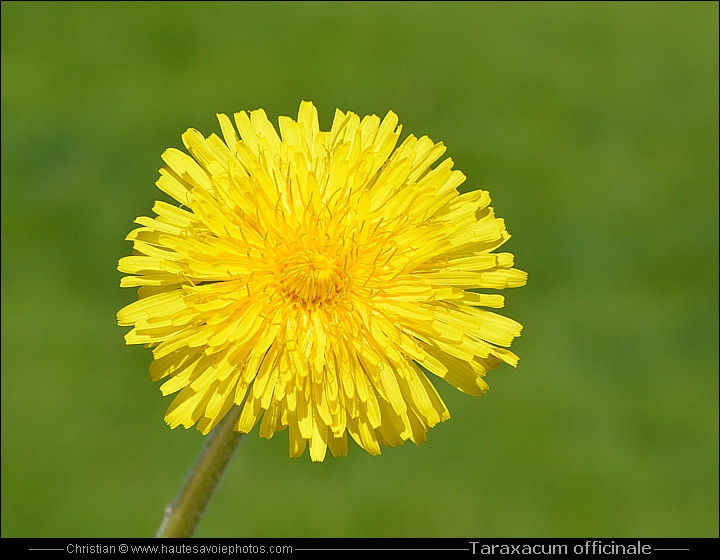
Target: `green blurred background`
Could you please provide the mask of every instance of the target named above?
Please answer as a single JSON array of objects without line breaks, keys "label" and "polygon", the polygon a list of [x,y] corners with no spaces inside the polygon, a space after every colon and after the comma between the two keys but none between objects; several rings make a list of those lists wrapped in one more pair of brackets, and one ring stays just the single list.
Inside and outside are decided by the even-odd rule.
[{"label": "green blurred background", "polygon": [[321,127],[328,130],[335,107],[361,114],[396,112],[408,132],[444,142],[470,187],[490,190],[497,213],[507,221],[517,266],[529,272],[529,286],[507,292],[506,313],[526,326],[513,348],[522,358],[516,371],[504,366],[487,376],[492,390],[477,400],[436,381],[453,418],[430,431],[427,443],[386,450],[373,458],[352,443],[348,457],[317,463],[288,457],[286,431],[267,442],[253,433],[241,445],[198,531],[198,536],[617,537],[718,536],[718,3],[499,4],[467,3],[2,3],[2,536],[151,536],[203,441],[198,431],[169,430],[161,419],[169,402],[149,380],[150,350],[125,346],[114,313],[136,297],[134,290],[120,289],[116,261],[132,249],[124,239],[136,216],[149,215],[153,199],[167,199],[154,185],[165,147],[182,147],[180,134],[189,127],[219,133],[214,113],[263,107],[274,122],[279,115],[296,116],[300,100],[313,100],[320,112]]}]

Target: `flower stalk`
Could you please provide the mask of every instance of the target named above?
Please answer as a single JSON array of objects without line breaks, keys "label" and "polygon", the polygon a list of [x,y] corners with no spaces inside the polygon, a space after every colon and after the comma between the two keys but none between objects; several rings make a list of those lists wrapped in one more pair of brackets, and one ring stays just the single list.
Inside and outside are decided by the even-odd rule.
[{"label": "flower stalk", "polygon": [[211,433],[206,436],[204,444],[176,497],[165,509],[165,515],[156,534],[156,538],[176,538],[191,537],[220,479],[238,444],[245,434],[233,430],[242,410],[242,406],[234,406]]}]

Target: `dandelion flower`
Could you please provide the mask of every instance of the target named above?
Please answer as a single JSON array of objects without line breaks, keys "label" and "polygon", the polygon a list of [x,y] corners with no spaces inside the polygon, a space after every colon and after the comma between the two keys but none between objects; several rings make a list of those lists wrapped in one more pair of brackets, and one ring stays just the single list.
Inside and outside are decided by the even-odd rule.
[{"label": "dandelion flower", "polygon": [[227,115],[217,114],[224,139],[189,129],[181,138],[190,155],[172,148],[165,151],[157,187],[178,202],[178,206],[159,201],[152,208],[157,217],[139,217],[134,221],[141,226],[127,235],[134,245],[133,255],[120,259],[121,287],[139,287],[138,300],[117,313],[120,326],[133,326],[125,342],[153,347],[152,380],[166,379],[160,390],[165,395],[177,393],[164,418],[172,428],[194,426],[206,435],[234,405],[244,406],[235,429],[246,434],[260,421],[259,436],[267,438],[289,426],[290,456],[300,456],[308,443],[312,461],[323,461],[328,447],[334,456],[347,455],[348,434],[371,455],[379,454],[382,446],[425,441],[427,429],[450,417],[447,409],[427,375],[433,373],[466,394],[480,395],[489,388],[482,377],[502,362],[516,366],[518,357],[507,349],[522,330],[519,323],[485,309],[503,307],[503,295],[471,291],[523,286],[527,273],[513,268],[513,254],[494,251],[509,239],[503,220],[495,217],[487,191],[457,192],[465,177],[448,158],[432,168],[445,151],[444,144],[410,135],[396,148],[401,129],[392,111],[383,118],[336,111],[330,132],[320,132],[314,104],[302,102],[297,119],[279,117],[279,136],[263,110],[234,114],[236,130]]}]

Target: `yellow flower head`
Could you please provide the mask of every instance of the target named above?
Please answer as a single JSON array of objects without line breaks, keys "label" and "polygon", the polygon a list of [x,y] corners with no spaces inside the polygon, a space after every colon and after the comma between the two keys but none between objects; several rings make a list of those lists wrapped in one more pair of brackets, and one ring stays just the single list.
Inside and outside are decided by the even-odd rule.
[{"label": "yellow flower head", "polygon": [[235,429],[248,433],[261,418],[259,434],[267,438],[289,426],[290,456],[301,456],[308,441],[312,461],[323,461],[328,447],[334,456],[347,455],[347,433],[370,454],[379,454],[381,445],[398,446],[408,439],[421,444],[429,428],[450,417],[447,409],[425,373],[431,372],[467,394],[479,395],[488,390],[483,375],[503,362],[516,366],[518,357],[506,349],[522,329],[517,322],[483,309],[503,307],[503,296],[467,291],[479,288],[499,289],[525,285],[527,273],[513,268],[513,254],[492,252],[509,239],[502,219],[495,218],[487,191],[478,190],[459,195],[457,187],[466,179],[449,158],[431,168],[445,150],[444,144],[411,135],[396,149],[401,129],[396,115],[360,117],[337,110],[330,132],[320,132],[315,106],[303,101],[297,118],[279,117],[279,136],[263,110],[234,114],[238,134],[226,114],[217,115],[224,139],[189,129],[182,137],[190,156],[176,149],[165,150],[157,186],[180,203],[179,207],[158,200],[153,208],[157,218],[139,217],[127,239],[134,241],[133,255],[120,259],[121,287],[139,287],[138,300],[117,313],[119,325],[135,327],[126,335],[126,343],[153,346],[152,380],[167,379],[160,389],[164,395],[178,392],[164,419],[173,428],[194,426],[206,435],[235,404],[244,406]]}]

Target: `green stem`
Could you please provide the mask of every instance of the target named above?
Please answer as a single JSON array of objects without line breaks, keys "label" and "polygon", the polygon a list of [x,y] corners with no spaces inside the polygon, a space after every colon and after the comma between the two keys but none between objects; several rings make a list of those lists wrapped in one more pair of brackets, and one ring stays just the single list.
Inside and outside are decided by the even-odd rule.
[{"label": "green stem", "polygon": [[165,508],[165,515],[156,535],[157,538],[191,537],[198,522],[237,445],[245,434],[232,430],[242,411],[242,406],[234,406],[210,433],[187,476],[174,501]]}]

